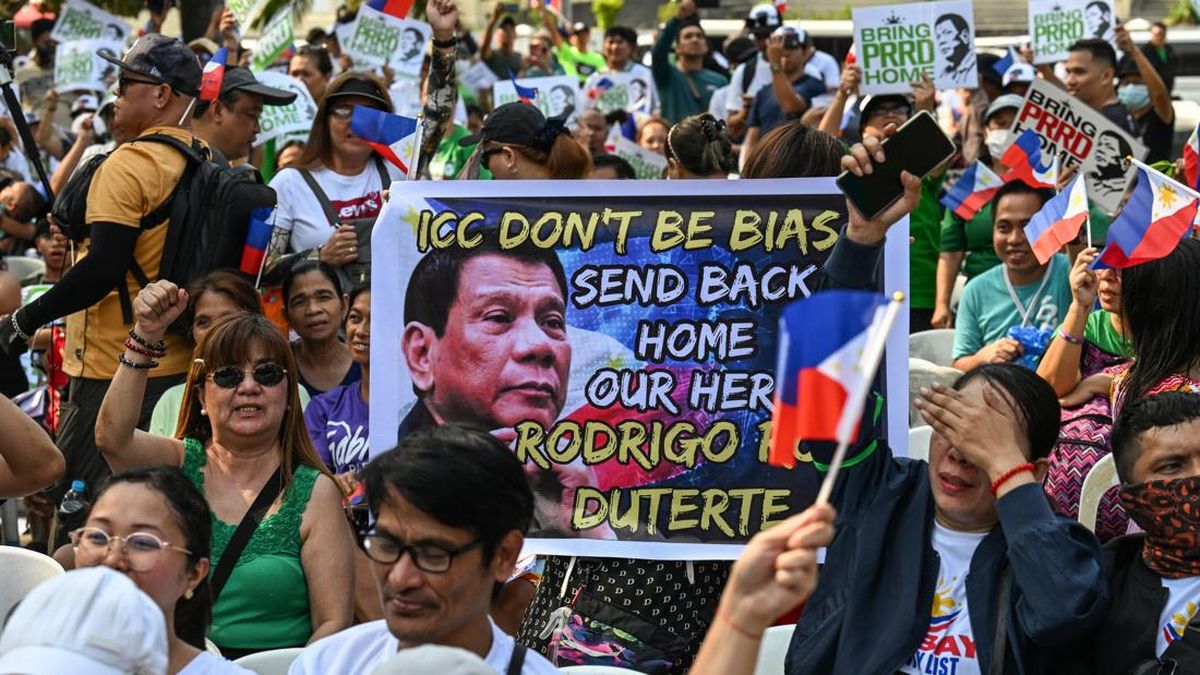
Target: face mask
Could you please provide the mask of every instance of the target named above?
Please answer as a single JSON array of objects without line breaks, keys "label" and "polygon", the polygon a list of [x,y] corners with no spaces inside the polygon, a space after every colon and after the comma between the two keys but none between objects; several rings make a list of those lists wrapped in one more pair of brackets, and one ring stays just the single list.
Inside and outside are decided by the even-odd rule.
[{"label": "face mask", "polygon": [[1002,157],[1006,147],[1008,132],[1002,129],[987,130],[985,138],[985,143],[991,158],[998,161]]},{"label": "face mask", "polygon": [[1158,480],[1126,486],[1120,490],[1120,502],[1132,519],[1144,530],[1146,535],[1143,547],[1143,559],[1149,569],[1164,578],[1178,578],[1200,575],[1200,475],[1172,480]]},{"label": "face mask", "polygon": [[1127,84],[1118,88],[1118,97],[1121,103],[1131,110],[1138,110],[1148,105],[1150,101],[1148,89],[1146,85],[1142,84]]}]

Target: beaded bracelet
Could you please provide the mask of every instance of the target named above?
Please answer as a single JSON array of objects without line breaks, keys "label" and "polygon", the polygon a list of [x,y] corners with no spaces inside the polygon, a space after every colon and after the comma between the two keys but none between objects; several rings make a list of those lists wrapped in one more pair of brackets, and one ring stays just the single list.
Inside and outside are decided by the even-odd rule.
[{"label": "beaded bracelet", "polygon": [[152,359],[162,358],[166,356],[166,351],[154,351],[147,349],[131,339],[127,339],[124,344],[125,348],[133,352]]},{"label": "beaded bracelet", "polygon": [[165,354],[167,347],[165,340],[161,339],[155,343],[150,343],[144,338],[140,336],[131,328],[128,335],[133,341],[145,348],[153,352],[160,352]]},{"label": "beaded bracelet", "polygon": [[119,355],[119,363],[123,366],[139,370],[146,370],[154,368],[158,366],[158,361],[151,359],[150,361],[142,363],[134,362],[126,358],[123,353]]},{"label": "beaded bracelet", "polygon": [[1067,342],[1074,345],[1080,346],[1084,344],[1084,340],[1070,335],[1066,332],[1060,327],[1057,332],[1058,336]]}]

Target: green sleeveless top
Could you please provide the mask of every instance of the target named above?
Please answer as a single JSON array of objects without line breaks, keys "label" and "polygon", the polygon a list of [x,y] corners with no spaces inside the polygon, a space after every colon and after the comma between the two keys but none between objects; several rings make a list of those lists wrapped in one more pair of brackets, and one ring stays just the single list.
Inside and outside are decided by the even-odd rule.
[{"label": "green sleeveless top", "polygon": [[[302,516],[319,473],[311,467],[299,466],[295,470],[279,511],[263,519],[243,550],[219,599],[213,607],[213,621],[207,635],[218,647],[240,649],[270,649],[304,646],[312,633],[307,581],[300,560],[300,527]],[[186,438],[183,472],[201,492],[205,491],[203,470],[207,457],[202,444],[196,439]],[[211,574],[215,569],[237,526],[222,521],[212,513]]]}]

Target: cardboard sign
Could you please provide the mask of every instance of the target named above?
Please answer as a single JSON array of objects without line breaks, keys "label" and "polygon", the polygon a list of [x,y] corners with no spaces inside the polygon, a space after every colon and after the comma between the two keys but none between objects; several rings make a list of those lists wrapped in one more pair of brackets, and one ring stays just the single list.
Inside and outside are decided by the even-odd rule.
[{"label": "cardboard sign", "polygon": [[[128,23],[123,19],[107,12],[83,0],[70,0],[64,5],[50,37],[59,44],[81,40],[93,40],[114,43],[123,46],[127,41],[131,31]],[[120,46],[116,51],[120,55]]]},{"label": "cardboard sign", "polygon": [[252,55],[250,63],[250,70],[256,72],[262,72],[272,65],[279,56],[293,44],[295,39],[292,13],[290,5],[276,13],[263,29]]},{"label": "cardboard sign", "polygon": [[428,24],[410,19],[400,19],[383,13],[364,5],[360,9],[349,33],[349,39],[342,43],[342,47],[350,56],[358,68],[372,68],[388,65],[400,76],[417,78],[424,58],[424,50],[432,30]]},{"label": "cardboard sign", "polygon": [[937,89],[972,88],[977,87],[977,69],[975,53],[973,9],[970,0],[947,1],[857,8],[852,9],[857,60],[863,71],[860,87],[862,94],[910,93],[910,83],[921,80],[922,74],[929,76]]},{"label": "cardboard sign", "polygon": [[623,136],[617,135],[614,137],[610,137],[611,145],[609,152],[627,161],[634,169],[637,178],[642,180],[663,178],[667,165],[667,157],[641,147]]},{"label": "cardboard sign", "polygon": [[[735,557],[748,537],[812,503],[822,475],[801,451],[795,471],[766,465],[781,313],[784,306],[811,293],[847,219],[845,200],[832,178],[746,181],[626,181],[618,191],[610,181],[418,181],[393,191],[374,228],[372,355],[370,448],[382,453],[406,436],[444,420],[492,430],[525,466],[535,500],[535,521],[525,544],[527,553],[695,560]],[[884,416],[892,450],[902,455],[907,438],[907,327],[901,325],[889,337]],[[904,288],[907,277],[907,227],[899,223],[888,238],[883,263],[886,288]],[[425,368],[421,348],[450,350],[455,356]],[[434,335],[431,323],[458,325],[469,313],[473,328]],[[518,288],[508,284],[516,270],[538,281]],[[436,270],[458,269],[455,283]],[[486,244],[488,252],[469,258],[469,250]]]},{"label": "cardboard sign", "polygon": [[654,109],[655,87],[650,71],[640,72],[635,71],[631,72],[594,74],[585,82],[584,95],[591,106],[606,114],[619,110],[634,113],[652,114]]},{"label": "cardboard sign", "polygon": [[[578,115],[587,107],[587,101],[580,90],[577,78],[567,75],[535,78],[516,78],[521,87],[533,88],[538,92],[533,103],[548,117],[563,116],[568,124],[573,123]],[[511,80],[498,80],[493,86],[493,100],[495,106],[520,100]]]},{"label": "cardboard sign", "polygon": [[264,84],[298,94],[297,98],[290,104],[283,106],[264,106],[260,120],[260,132],[253,143],[257,147],[269,140],[301,131],[306,135],[314,124],[317,110],[317,106],[306,85],[299,80],[287,75],[269,71],[256,73],[256,78]]},{"label": "cardboard sign", "polygon": [[1108,0],[1029,0],[1029,31],[1036,64],[1053,63],[1066,59],[1070,45],[1078,40],[1088,38],[1099,38],[1111,42],[1115,41],[1115,14],[1112,2]]},{"label": "cardboard sign", "polygon": [[105,53],[115,58],[119,58],[120,54],[113,42],[97,40],[84,40],[59,44],[56,49],[53,86],[59,93],[80,91],[103,92],[110,88],[117,79],[119,68],[100,57],[98,53]]},{"label": "cardboard sign", "polygon": [[484,62],[475,62],[458,74],[459,81],[462,85],[475,92],[483,92],[491,89],[498,79],[489,67]]},{"label": "cardboard sign", "polygon": [[268,0],[225,0],[225,6],[232,11],[240,27],[244,30],[263,10]]},{"label": "cardboard sign", "polygon": [[1040,136],[1044,162],[1048,162],[1053,155],[1058,154],[1060,167],[1076,166],[1086,178],[1088,196],[1092,203],[1111,213],[1116,211],[1135,171],[1126,157],[1144,158],[1149,150],[1118,126],[1093,109],[1057,87],[1039,79],[1032,84],[1011,129],[1010,140],[1026,129],[1033,129]]}]

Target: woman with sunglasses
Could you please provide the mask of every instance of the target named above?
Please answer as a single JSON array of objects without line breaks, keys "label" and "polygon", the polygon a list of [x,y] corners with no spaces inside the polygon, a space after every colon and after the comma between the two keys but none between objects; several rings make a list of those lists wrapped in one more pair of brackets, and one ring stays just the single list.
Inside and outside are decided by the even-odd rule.
[{"label": "woman with sunglasses", "polygon": [[[527,179],[583,179],[590,175],[592,167],[590,152],[572,137],[563,117],[546,118],[537,107],[521,102],[511,102],[498,107],[487,116],[479,132],[463,138],[458,143],[463,147],[478,144],[477,168],[488,169],[496,180]],[[469,163],[467,172],[473,167]]]},{"label": "woman with sunglasses", "polygon": [[[296,164],[278,172],[269,184],[279,195],[273,234],[268,247],[268,273],[281,271],[298,259],[318,259],[338,268],[350,285],[361,285],[369,279],[369,260],[359,260],[359,243],[366,243],[393,179],[404,179],[404,173],[396,165],[386,161],[350,129],[356,105],[390,113],[395,111],[385,83],[373,74],[349,71],[332,80],[320,101],[307,145]],[[419,176],[427,175],[429,165],[452,118],[456,94],[455,83],[456,25],[458,14],[454,0],[431,0],[427,6],[427,20],[433,28],[433,46],[422,125],[422,141],[414,172]]]},{"label": "woman with sunglasses", "polygon": [[251,672],[205,650],[205,634],[211,619],[212,604],[209,581],[211,525],[208,506],[197,489],[179,469],[165,465],[128,470],[113,476],[99,491],[85,525],[70,533],[75,568],[107,566],[126,575],[159,606],[165,617],[169,643],[167,675],[237,675]]},{"label": "woman with sunglasses", "polygon": [[[296,365],[286,338],[264,317],[247,313],[228,317],[213,328],[197,348],[185,392],[179,439],[154,435],[135,429],[148,372],[163,355],[162,335],[187,306],[187,292],[167,281],[157,281],[142,289],[133,302],[135,323],[95,425],[96,442],[113,471],[158,464],[179,465],[205,496],[212,513],[214,570],[231,569],[223,586],[214,590],[213,622],[208,637],[230,657],[261,650],[301,646],[348,627],[352,619],[353,541],[340,505],[341,493],[314,450],[302,420]],[[224,560],[236,529],[263,491],[275,495],[238,555]],[[213,574],[216,586],[223,577]]]}]

